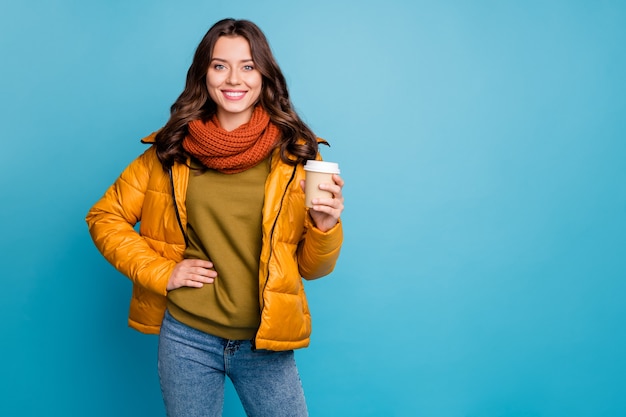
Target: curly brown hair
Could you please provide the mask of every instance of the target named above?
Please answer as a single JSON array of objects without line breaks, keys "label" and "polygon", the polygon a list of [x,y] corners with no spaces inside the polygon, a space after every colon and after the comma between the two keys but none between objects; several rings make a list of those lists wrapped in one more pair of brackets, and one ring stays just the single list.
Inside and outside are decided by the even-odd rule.
[{"label": "curly brown hair", "polygon": [[217,112],[216,103],[210,98],[206,84],[206,76],[216,41],[222,36],[242,36],[249,42],[253,61],[263,80],[259,103],[269,115],[272,122],[279,127],[281,134],[279,142],[281,160],[288,164],[295,165],[316,157],[318,150],[317,138],[308,126],[301,119],[295,111],[290,100],[285,78],[282,73],[273,55],[266,37],[257,25],[247,20],[237,20],[228,18],[215,23],[207,32],[198,46],[191,65],[187,73],[186,84],[182,93],[171,107],[169,120],[156,136],[156,152],[161,163],[166,170],[176,162],[186,163],[187,157],[181,143],[188,132],[188,123],[196,119],[208,120]]}]

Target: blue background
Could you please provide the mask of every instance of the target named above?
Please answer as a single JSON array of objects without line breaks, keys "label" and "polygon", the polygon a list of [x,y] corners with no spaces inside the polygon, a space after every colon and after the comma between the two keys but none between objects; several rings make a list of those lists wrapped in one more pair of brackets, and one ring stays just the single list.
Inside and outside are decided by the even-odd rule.
[{"label": "blue background", "polygon": [[[138,334],[125,326],[131,283],[107,264],[92,244],[83,219],[87,211],[132,159],[146,148],[137,141],[166,122],[170,106],[181,91],[195,47],[207,29],[222,17],[250,18],[265,31],[287,79],[295,106],[316,133],[333,143],[323,156],[340,163],[346,183],[345,247],[334,275],[307,285],[314,321],[312,347],[296,353],[312,416],[626,416],[626,284],[626,3],[618,1],[314,1],[112,1],[3,1],[0,14],[0,135],[2,142],[0,223],[2,264],[0,416],[163,416],[155,362],[157,337]],[[244,415],[232,388],[228,388],[225,416]]]}]

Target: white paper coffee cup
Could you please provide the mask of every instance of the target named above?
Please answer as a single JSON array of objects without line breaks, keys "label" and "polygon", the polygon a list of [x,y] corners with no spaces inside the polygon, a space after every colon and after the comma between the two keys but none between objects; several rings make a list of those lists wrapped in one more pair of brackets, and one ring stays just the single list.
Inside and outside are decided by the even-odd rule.
[{"label": "white paper coffee cup", "polygon": [[307,160],[304,169],[306,171],[305,192],[305,205],[310,208],[314,205],[310,202],[315,198],[332,198],[333,196],[331,192],[319,189],[319,185],[323,183],[333,184],[332,175],[340,173],[338,163],[315,160]]}]

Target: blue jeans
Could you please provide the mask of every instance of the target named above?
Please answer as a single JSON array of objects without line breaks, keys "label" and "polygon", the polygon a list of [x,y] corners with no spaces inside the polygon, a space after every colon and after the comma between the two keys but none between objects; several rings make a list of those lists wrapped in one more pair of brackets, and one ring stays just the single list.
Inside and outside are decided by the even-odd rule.
[{"label": "blue jeans", "polygon": [[158,368],[161,388],[168,417],[206,417],[221,416],[224,402],[224,391],[225,375],[230,378],[248,416],[263,417],[270,416],[274,417],[285,416],[293,417],[308,416],[303,390],[296,365],[293,351],[276,352],[264,350],[252,350],[252,342],[248,340],[230,340],[217,337],[194,329],[176,320],[166,311],[161,329],[158,352]]}]

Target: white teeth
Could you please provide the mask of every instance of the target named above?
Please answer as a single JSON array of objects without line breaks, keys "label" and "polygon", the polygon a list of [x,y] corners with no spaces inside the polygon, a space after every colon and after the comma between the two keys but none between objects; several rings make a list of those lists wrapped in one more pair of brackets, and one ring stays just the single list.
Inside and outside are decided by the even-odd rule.
[{"label": "white teeth", "polygon": [[236,97],[240,97],[244,95],[244,92],[225,92],[226,96],[235,98]]}]

